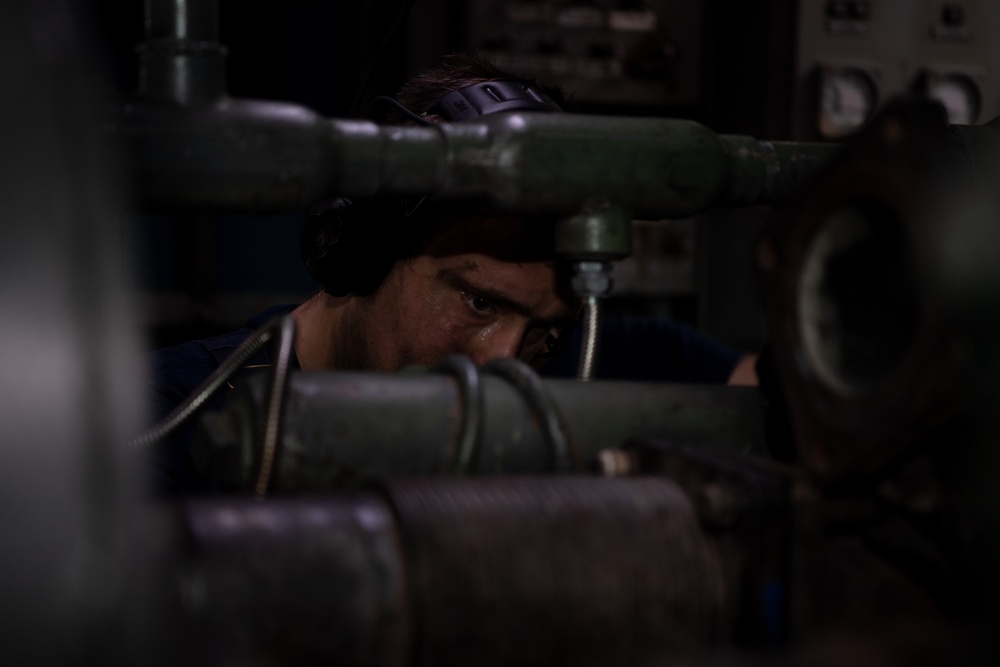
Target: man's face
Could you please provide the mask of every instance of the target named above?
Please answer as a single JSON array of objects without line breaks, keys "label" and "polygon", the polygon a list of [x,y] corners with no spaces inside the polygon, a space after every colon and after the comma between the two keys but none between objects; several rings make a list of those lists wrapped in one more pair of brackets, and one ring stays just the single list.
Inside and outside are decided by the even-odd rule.
[{"label": "man's face", "polygon": [[345,355],[351,367],[368,370],[394,371],[408,364],[431,365],[452,354],[463,354],[479,364],[498,357],[513,357],[538,367],[548,355],[551,340],[567,335],[580,310],[575,300],[565,289],[565,283],[552,261],[517,261],[518,253],[510,248],[520,224],[509,220],[477,225],[474,239],[468,234],[446,234],[431,242],[418,256],[397,262],[379,289],[371,296],[354,298],[349,305],[352,314],[345,322]]}]

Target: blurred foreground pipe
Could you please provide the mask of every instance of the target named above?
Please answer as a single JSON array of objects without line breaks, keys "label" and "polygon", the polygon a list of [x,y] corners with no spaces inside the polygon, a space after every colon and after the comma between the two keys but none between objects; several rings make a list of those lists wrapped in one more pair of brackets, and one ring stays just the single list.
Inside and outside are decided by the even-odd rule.
[{"label": "blurred foreground pipe", "polygon": [[120,166],[96,130],[103,84],[82,11],[90,4],[45,0],[6,0],[0,4],[0,86],[8,95],[0,110],[0,273],[0,444],[0,530],[4,536],[0,560],[0,644],[6,665],[157,665],[153,643],[142,627],[148,615],[142,583],[126,588],[124,574],[142,572],[145,564],[131,556],[126,529],[138,497],[138,471],[117,445],[139,426],[143,388],[136,321],[126,286],[122,228],[125,194],[120,186]]},{"label": "blurred foreground pipe", "polygon": [[168,571],[157,583],[167,626],[179,633],[176,660],[196,664],[334,664],[342,666],[470,665],[559,664],[581,665],[644,664],[727,640],[730,630],[724,608],[735,590],[725,581],[718,551],[705,539],[688,497],[666,478],[611,479],[566,477],[470,480],[400,480],[386,485],[380,493],[309,500],[212,500],[164,508],[147,522],[149,548]]}]

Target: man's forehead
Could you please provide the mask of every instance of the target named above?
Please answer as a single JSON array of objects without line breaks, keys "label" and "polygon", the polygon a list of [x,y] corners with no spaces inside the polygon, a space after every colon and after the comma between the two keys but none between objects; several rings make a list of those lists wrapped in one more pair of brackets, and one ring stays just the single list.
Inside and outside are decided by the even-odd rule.
[{"label": "man's forehead", "polygon": [[493,214],[474,214],[449,216],[441,220],[421,248],[421,253],[436,256],[458,255],[468,253],[478,253],[498,260],[518,263],[554,261],[556,257],[554,249],[554,221],[546,218],[497,213]]}]

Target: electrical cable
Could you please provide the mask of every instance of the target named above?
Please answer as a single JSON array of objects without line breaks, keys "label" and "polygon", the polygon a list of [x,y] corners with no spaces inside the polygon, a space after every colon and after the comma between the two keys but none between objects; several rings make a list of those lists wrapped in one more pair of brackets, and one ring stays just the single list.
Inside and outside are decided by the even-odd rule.
[{"label": "electrical cable", "polygon": [[417,0],[405,0],[393,23],[379,47],[377,52],[363,79],[356,96],[352,103],[349,115],[350,118],[356,118],[361,106],[363,100],[371,85],[372,76],[381,58],[385,48],[402,26],[411,9],[415,6]]},{"label": "electrical cable", "polygon": [[427,126],[436,125],[433,122],[415,113],[393,98],[388,96],[376,96],[369,104],[366,110],[366,114],[370,116],[372,108],[378,103],[392,106],[409,118],[420,125]]},{"label": "electrical cable", "polygon": [[512,358],[498,358],[488,362],[482,367],[482,372],[500,377],[508,382],[524,397],[539,421],[545,438],[553,456],[553,472],[568,472],[581,469],[580,457],[573,443],[568,429],[555,401],[545,387],[538,375],[524,363]]},{"label": "electrical cable", "polygon": [[[178,406],[147,432],[129,442],[127,446],[131,449],[144,449],[157,443],[171,434],[195,414],[218,390],[226,382],[275,337],[293,339],[294,335],[294,322],[290,316],[284,316],[270,321],[255,331],[253,335],[236,348],[208,378]],[[283,349],[286,343],[283,339],[278,345]]]},{"label": "electrical cable", "polygon": [[443,372],[452,375],[458,383],[461,395],[461,423],[459,443],[452,467],[453,474],[465,476],[472,468],[478,454],[479,445],[483,439],[483,415],[485,411],[483,389],[479,371],[471,360],[464,356],[454,355],[446,358],[431,370],[431,372]]}]

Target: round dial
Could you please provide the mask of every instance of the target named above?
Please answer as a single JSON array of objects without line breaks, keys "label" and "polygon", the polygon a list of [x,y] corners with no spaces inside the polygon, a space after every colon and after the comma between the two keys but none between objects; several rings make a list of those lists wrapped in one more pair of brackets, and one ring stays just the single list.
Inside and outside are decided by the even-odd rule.
[{"label": "round dial", "polygon": [[928,84],[928,96],[939,101],[945,106],[950,124],[969,125],[974,124],[979,114],[980,96],[976,85],[967,77],[960,75],[949,75],[930,78]]},{"label": "round dial", "polygon": [[873,115],[878,102],[877,89],[871,77],[860,69],[851,68],[826,71],[822,79],[818,125],[820,133],[824,138],[839,138],[857,130]]}]

